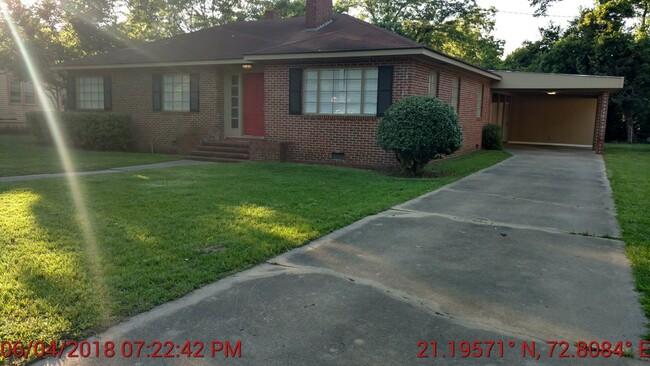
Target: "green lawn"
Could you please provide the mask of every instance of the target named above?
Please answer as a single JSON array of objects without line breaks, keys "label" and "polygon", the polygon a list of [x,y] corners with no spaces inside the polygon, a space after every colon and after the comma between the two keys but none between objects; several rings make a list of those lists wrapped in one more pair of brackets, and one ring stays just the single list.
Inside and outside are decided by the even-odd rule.
[{"label": "green lawn", "polygon": [[509,154],[500,151],[482,152],[433,164],[429,169],[443,177],[432,179],[403,179],[376,172],[338,167],[271,163],[220,164],[152,170],[144,172],[79,177],[90,216],[83,219],[91,225],[97,242],[98,251],[84,241],[75,221],[75,213],[65,180],[61,178],[0,184],[0,293],[0,340],[47,340],[78,339],[127,317],[178,297],[229,274],[252,266],[289,249],[299,246],[359,219],[434,189],[507,158]]},{"label": "green lawn", "polygon": [[646,314],[650,319],[650,145],[607,144],[604,155],[609,177],[613,191],[617,210],[617,217],[622,230],[622,237],[626,244],[627,252],[632,264],[637,290],[641,292],[641,301]]},{"label": "green lawn", "polygon": [[[37,145],[32,136],[18,135],[0,135],[0,176],[6,176],[45,173],[55,173],[64,171],[61,165],[55,148]],[[181,159],[181,156],[173,155],[117,152],[102,152],[71,150],[71,154],[76,171],[96,170],[177,160]]]}]

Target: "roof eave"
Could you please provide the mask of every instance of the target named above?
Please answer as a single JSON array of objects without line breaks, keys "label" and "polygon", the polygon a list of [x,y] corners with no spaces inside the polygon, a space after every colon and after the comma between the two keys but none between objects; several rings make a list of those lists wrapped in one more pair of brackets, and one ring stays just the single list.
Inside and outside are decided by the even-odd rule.
[{"label": "roof eave", "polygon": [[244,56],[244,60],[253,62],[256,61],[274,61],[285,60],[308,59],[342,58],[363,57],[400,56],[422,56],[442,62],[488,78],[496,81],[501,80],[501,76],[480,68],[450,57],[434,52],[424,47],[419,47],[415,48],[375,50],[351,51],[319,52],[290,53],[268,54],[250,54]]},{"label": "roof eave", "polygon": [[163,67],[173,67],[196,66],[225,65],[233,65],[248,63],[243,59],[229,59],[225,60],[215,60],[193,61],[158,62],[138,63],[114,64],[82,65],[55,65],[50,67],[51,70],[59,71],[82,70],[112,69],[123,68],[140,68]]}]

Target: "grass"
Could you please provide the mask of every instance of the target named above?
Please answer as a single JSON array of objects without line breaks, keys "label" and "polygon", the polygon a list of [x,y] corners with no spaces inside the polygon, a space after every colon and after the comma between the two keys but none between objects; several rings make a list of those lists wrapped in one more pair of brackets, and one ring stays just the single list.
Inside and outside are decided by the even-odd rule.
[{"label": "grass", "polygon": [[[82,218],[91,224],[99,247],[96,258],[83,242],[65,179],[55,179],[0,184],[0,286],[0,340],[50,340],[79,339],[127,317],[173,299],[234,272],[243,270],[285,251],[299,246],[355,221],[432,190],[507,158],[509,154],[500,151],[482,152],[463,157],[439,162],[427,168],[443,177],[435,179],[407,179],[391,177],[377,172],[337,167],[268,163],[219,164],[154,170],[143,172],[81,177],[80,181],[91,217]],[[99,261],[101,268],[91,268],[91,263]]]},{"label": "grass", "polygon": [[[36,144],[33,137],[28,135],[0,135],[0,176],[7,176],[46,173],[56,173],[64,171],[59,159],[55,148],[41,146]],[[116,152],[104,152],[72,150],[71,154],[77,171],[96,170],[177,160],[182,157],[173,155],[138,153]]]},{"label": "grass", "polygon": [[[650,198],[650,149],[650,145],[607,144],[604,156],[617,210],[617,216],[622,232],[622,238],[626,244],[626,251],[632,263],[637,290],[641,293],[641,300],[646,316],[650,317]],[[650,337],[650,333],[645,336]]]}]

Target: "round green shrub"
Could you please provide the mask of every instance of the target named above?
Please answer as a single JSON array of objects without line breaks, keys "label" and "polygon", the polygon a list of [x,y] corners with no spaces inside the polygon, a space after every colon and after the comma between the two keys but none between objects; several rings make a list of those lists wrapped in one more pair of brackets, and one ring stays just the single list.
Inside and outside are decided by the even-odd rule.
[{"label": "round green shrub", "polygon": [[492,124],[488,124],[483,127],[482,134],[482,145],[483,149],[488,150],[502,150],[502,138],[501,129],[499,125]]},{"label": "round green shrub", "polygon": [[389,107],[380,122],[377,137],[378,144],[385,150],[394,152],[403,172],[415,176],[420,176],[423,169],[429,161],[451,154],[460,149],[462,142],[462,132],[458,121],[458,117],[453,108],[436,98],[419,96],[411,96],[400,100]]}]

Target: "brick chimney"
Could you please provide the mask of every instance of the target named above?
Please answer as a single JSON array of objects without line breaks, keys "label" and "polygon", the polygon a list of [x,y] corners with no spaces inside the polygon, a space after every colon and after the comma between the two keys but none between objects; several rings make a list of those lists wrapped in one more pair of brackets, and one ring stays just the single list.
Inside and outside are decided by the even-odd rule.
[{"label": "brick chimney", "polygon": [[306,9],[306,26],[311,29],[320,27],[332,19],[332,0],[307,0]]},{"label": "brick chimney", "polygon": [[278,19],[280,18],[277,12],[273,10],[267,10],[269,9],[265,10],[264,17],[267,20],[273,20]]}]

